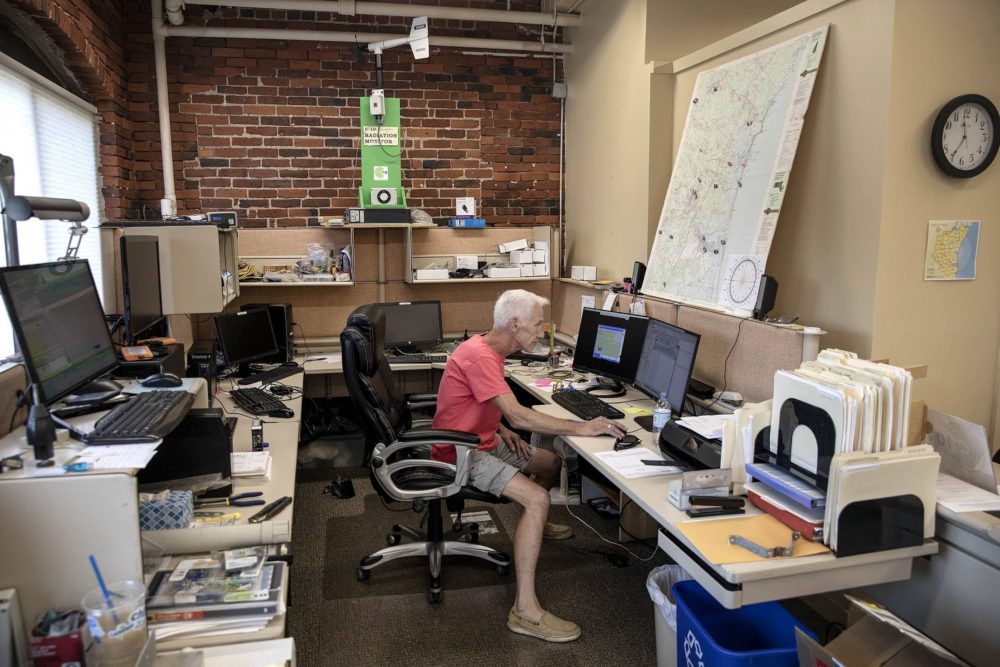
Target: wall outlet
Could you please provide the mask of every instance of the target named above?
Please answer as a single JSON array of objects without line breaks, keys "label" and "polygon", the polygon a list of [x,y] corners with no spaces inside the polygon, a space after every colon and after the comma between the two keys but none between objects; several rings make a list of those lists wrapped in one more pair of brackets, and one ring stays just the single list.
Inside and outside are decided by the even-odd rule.
[{"label": "wall outlet", "polygon": [[554,83],[552,90],[552,97],[556,99],[566,99],[568,92],[568,88],[566,83]]}]

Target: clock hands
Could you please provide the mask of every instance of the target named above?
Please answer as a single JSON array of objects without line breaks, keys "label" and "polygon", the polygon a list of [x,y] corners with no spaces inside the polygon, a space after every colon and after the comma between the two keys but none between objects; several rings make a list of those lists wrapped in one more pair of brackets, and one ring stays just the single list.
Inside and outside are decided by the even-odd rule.
[{"label": "clock hands", "polygon": [[967,124],[964,118],[963,118],[961,126],[963,130],[963,134],[961,142],[956,147],[956,149],[952,152],[950,157],[954,158],[963,144],[967,143],[967,134],[966,127],[967,129]]}]

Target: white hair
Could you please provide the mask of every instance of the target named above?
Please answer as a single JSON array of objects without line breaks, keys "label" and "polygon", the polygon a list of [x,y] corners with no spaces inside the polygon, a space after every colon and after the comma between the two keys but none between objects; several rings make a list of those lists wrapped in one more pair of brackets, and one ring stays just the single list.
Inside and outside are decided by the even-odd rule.
[{"label": "white hair", "polygon": [[494,307],[493,317],[494,327],[500,329],[506,328],[515,317],[525,322],[530,315],[533,307],[537,305],[543,307],[549,303],[549,299],[522,289],[506,290],[497,300]]}]

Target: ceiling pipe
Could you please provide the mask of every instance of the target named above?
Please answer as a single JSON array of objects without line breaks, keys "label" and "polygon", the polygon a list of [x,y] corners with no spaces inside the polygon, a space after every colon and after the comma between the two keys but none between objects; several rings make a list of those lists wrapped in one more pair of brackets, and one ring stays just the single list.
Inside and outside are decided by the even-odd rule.
[{"label": "ceiling pipe", "polygon": [[[327,42],[340,42],[364,44],[395,38],[399,34],[361,33],[306,30],[174,26],[162,26],[161,31],[165,36],[206,37],[241,39]],[[471,48],[498,51],[517,51],[565,54],[571,52],[571,45],[561,44],[543,44],[532,41],[502,40],[481,38],[438,37],[431,35],[430,42],[431,46],[444,47]]]},{"label": "ceiling pipe", "polygon": [[157,100],[164,192],[160,204],[161,216],[176,216],[176,195],[172,154],[172,140],[170,122],[165,51],[166,34],[164,28],[163,4],[161,0],[152,0],[152,30]]},{"label": "ceiling pipe", "polygon": [[185,6],[185,0],[165,0],[164,4],[167,21],[173,25],[182,25],[184,21],[184,17],[183,10]]},{"label": "ceiling pipe", "polygon": [[[262,9],[328,12],[352,16],[357,14],[366,15],[400,17],[411,17],[426,16],[430,19],[448,19],[481,22],[513,23],[557,27],[575,27],[580,25],[580,15],[561,13],[554,14],[535,12],[433,6],[420,4],[404,4],[347,0],[225,0],[225,6]],[[180,4],[218,6],[220,0],[171,0]]]}]

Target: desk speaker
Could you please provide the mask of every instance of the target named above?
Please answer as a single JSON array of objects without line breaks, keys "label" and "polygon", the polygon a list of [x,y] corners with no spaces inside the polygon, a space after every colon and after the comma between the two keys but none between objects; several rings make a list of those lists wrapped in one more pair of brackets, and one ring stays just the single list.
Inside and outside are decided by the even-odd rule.
[{"label": "desk speaker", "polygon": [[765,274],[761,276],[757,297],[756,305],[753,311],[753,318],[759,320],[763,320],[767,315],[774,308],[778,286],[777,280]]}]

